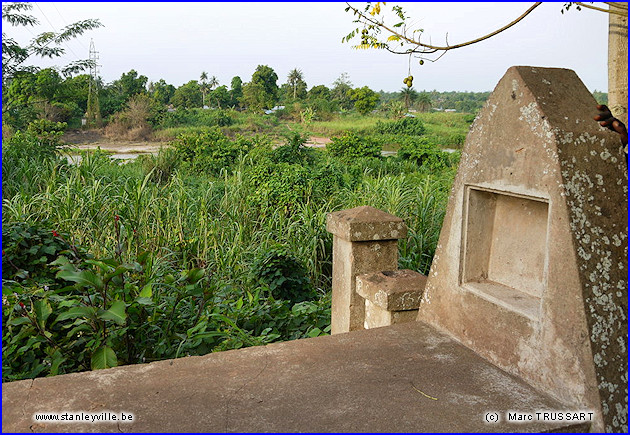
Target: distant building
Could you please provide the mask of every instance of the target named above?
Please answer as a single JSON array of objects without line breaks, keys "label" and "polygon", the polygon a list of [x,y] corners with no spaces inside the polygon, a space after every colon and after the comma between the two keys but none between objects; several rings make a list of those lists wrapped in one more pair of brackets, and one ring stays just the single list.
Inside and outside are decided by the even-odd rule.
[{"label": "distant building", "polygon": [[271,114],[279,110],[281,110],[285,109],[285,106],[276,106],[271,109],[265,110],[264,114]]}]

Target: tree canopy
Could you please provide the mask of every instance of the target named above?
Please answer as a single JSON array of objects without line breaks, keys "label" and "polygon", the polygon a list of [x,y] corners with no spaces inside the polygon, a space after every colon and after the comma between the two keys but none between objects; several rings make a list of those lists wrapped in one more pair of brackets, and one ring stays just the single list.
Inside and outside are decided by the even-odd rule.
[{"label": "tree canopy", "polygon": [[[22,71],[29,72],[36,72],[40,68],[26,63],[31,57],[50,58],[58,57],[64,54],[65,50],[61,45],[69,40],[78,37],[87,31],[103,26],[98,19],[87,19],[68,25],[59,32],[44,32],[37,35],[26,45],[21,44],[2,31],[2,68],[3,84],[10,80],[18,73]],[[24,13],[32,9],[32,3],[19,2],[15,3],[2,4],[2,21],[12,26],[35,26],[40,23],[35,17]],[[61,72],[65,77],[83,71],[91,65],[90,60],[77,60],[61,68]]]}]

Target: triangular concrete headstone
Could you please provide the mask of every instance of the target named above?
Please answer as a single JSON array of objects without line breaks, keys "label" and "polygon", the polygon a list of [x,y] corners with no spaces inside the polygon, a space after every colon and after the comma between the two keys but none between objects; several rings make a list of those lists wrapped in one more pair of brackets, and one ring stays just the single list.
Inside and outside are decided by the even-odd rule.
[{"label": "triangular concrete headstone", "polygon": [[595,411],[594,430],[627,431],[627,162],[617,135],[602,128],[592,119],[597,113],[595,101],[573,70],[512,66],[503,77],[475,121],[466,141],[419,314],[417,319],[441,328],[498,366],[528,381],[531,385],[554,396],[574,409]]}]

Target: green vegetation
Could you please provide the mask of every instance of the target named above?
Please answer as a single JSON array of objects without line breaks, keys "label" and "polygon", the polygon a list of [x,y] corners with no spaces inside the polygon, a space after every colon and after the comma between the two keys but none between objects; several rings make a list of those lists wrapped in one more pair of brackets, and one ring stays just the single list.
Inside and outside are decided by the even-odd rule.
[{"label": "green vegetation", "polygon": [[144,156],[121,166],[103,153],[85,153],[80,163],[70,166],[60,154],[58,124],[41,125],[9,138],[3,148],[3,381],[13,380],[171,358],[324,334],[329,331],[330,311],[332,236],[324,230],[327,212],[368,204],[403,217],[410,227],[410,239],[401,242],[401,266],[427,272],[436,244],[456,160],[422,161],[416,158],[381,157],[370,138],[351,132],[341,137],[366,152],[357,154],[353,147],[345,147],[345,154],[305,147],[305,136],[298,133],[288,134],[284,145],[273,148],[267,135],[229,138],[216,126],[197,133],[182,134],[156,156]]},{"label": "green vegetation", "polygon": [[[69,164],[60,138],[67,127],[78,128],[86,110],[90,77],[73,70],[22,68],[19,46],[9,44],[9,63],[3,65],[3,129],[2,178],[3,285],[3,382],[171,358],[320,335],[329,333],[332,271],[332,236],[324,229],[327,213],[363,205],[373,206],[403,218],[410,229],[408,239],[400,241],[400,267],[427,273],[434,255],[459,152],[445,153],[444,148],[460,148],[485,94],[415,92],[410,86],[397,93],[377,93],[366,87],[354,87],[344,72],[331,86],[308,86],[303,71],[294,68],[280,87],[273,67],[259,65],[248,83],[234,76],[228,89],[207,73],[177,88],[161,79],[153,83],[133,69],[108,85],[97,80],[104,135],[112,139],[142,140],[157,138],[166,141],[158,155],[144,155],[124,165],[112,160],[106,152],[82,152],[80,163]],[[3,6],[3,19],[24,24],[15,14],[30,6]],[[319,135],[332,138],[325,150],[306,146],[308,138]],[[89,21],[63,37],[73,37],[100,24]],[[430,109],[451,106],[471,113],[447,113]],[[384,157],[381,150],[398,151],[397,155]],[[33,54],[46,53],[31,45]]]}]

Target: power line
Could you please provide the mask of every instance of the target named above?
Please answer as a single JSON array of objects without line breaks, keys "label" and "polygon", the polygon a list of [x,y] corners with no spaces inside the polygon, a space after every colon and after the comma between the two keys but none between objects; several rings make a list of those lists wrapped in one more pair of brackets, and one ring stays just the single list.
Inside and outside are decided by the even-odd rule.
[{"label": "power line", "polygon": [[[36,1],[34,3],[42,14],[51,27],[53,31],[53,32],[57,33],[55,27],[51,22]],[[80,58],[65,41],[63,43],[78,60]]]},{"label": "power line", "polygon": [[[54,3],[51,2],[50,4],[54,7],[57,13],[62,20],[65,25],[68,26],[68,23],[62,15]],[[88,49],[81,41],[80,39],[76,39],[77,42],[87,51]]]}]

